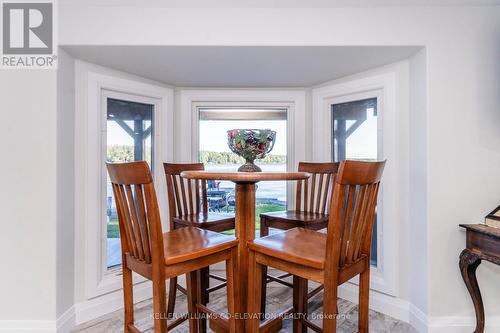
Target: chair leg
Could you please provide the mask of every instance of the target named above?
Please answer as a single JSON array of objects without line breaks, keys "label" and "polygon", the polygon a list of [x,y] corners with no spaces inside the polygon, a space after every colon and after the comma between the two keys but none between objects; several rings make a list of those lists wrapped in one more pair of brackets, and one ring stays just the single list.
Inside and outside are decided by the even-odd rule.
[{"label": "chair leg", "polygon": [[[206,267],[199,270],[199,281],[198,279],[199,286],[198,290],[199,296],[198,295],[199,302],[203,305],[207,305],[209,301],[209,292],[208,294],[207,290],[209,287],[209,267]],[[203,318],[201,318],[199,322],[199,333],[203,333],[207,332],[207,319]]]},{"label": "chair leg", "polygon": [[124,304],[124,332],[128,332],[128,324],[134,324],[134,319],[133,296],[133,288],[132,275],[132,271],[123,265],[122,272],[123,270],[123,282]]},{"label": "chair leg", "polygon": [[[261,293],[257,292],[252,292],[248,295],[247,306],[249,319],[246,320],[246,332],[251,333],[258,333],[260,323],[259,308],[261,305]],[[255,252],[250,250],[249,260],[250,266],[248,284],[248,290],[252,291],[253,290],[257,291],[263,287],[261,277],[264,266],[256,262],[255,257]]]},{"label": "chair leg", "polygon": [[293,280],[293,333],[307,333],[307,328],[303,322],[307,315],[307,280],[298,276],[293,275]]},{"label": "chair leg", "polygon": [[[268,269],[267,266],[263,266],[262,271],[261,277],[262,281],[261,288],[261,300],[260,311],[263,317],[265,315],[266,311],[267,286],[267,273]],[[269,229],[266,218],[264,216],[261,220],[260,233],[260,237],[264,237],[268,235],[269,235]]]},{"label": "chair leg", "polygon": [[229,333],[233,333],[237,332],[235,315],[236,317],[236,304],[240,304],[239,293],[235,292],[236,285],[235,282],[235,272],[237,260],[237,249],[235,248],[231,250],[231,256],[229,260],[226,260],[226,274],[227,286],[226,284],[227,292],[227,299],[228,313],[229,317],[228,319],[229,329]]},{"label": "chair leg", "polygon": [[200,283],[201,285],[203,298],[200,300],[204,306],[205,305],[208,304],[209,300],[209,294],[207,291],[210,285],[209,277],[210,271],[210,267],[206,267],[201,269],[201,279]]},{"label": "chair leg", "polygon": [[323,332],[336,333],[337,313],[337,288],[338,288],[337,284],[330,281],[325,281],[324,288],[323,311]]},{"label": "chair leg", "polygon": [[199,326],[200,316],[197,309],[198,297],[199,292],[198,291],[199,287],[198,280],[198,271],[194,271],[186,274],[187,288],[187,301],[188,305],[189,327],[189,333],[199,333]]},{"label": "chair leg", "polygon": [[153,307],[154,315],[153,313],[154,319],[154,333],[163,333],[167,332],[167,318],[166,295],[166,288],[164,280],[156,281],[158,280],[153,280]]},{"label": "chair leg", "polygon": [[369,300],[370,278],[370,268],[368,264],[368,267],[360,274],[359,285],[359,296],[358,327],[359,333],[369,333]]},{"label": "chair leg", "polygon": [[175,309],[175,305],[177,288],[177,276],[173,278],[169,279],[169,284],[168,301],[167,312],[168,318],[173,318]]}]

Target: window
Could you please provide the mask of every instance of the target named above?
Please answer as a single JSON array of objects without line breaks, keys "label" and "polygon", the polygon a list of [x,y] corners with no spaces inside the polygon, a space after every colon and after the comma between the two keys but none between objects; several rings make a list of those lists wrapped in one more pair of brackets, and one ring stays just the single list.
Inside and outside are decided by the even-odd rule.
[{"label": "window", "polygon": [[[341,161],[347,159],[377,159],[379,155],[378,142],[378,126],[377,103],[377,98],[366,99],[353,101],[331,105],[332,113],[332,137],[332,155],[334,161]],[[377,217],[376,215],[373,229],[372,246],[372,254],[371,261],[372,265],[376,266],[378,257],[377,250]]]},{"label": "window", "polygon": [[[79,259],[76,263],[82,270],[86,299],[90,299],[119,290],[122,286],[120,245],[116,220],[116,212],[105,163],[108,159],[108,147],[113,160],[122,160],[145,159],[150,163],[156,188],[161,188],[163,180],[162,161],[173,160],[173,89],[142,82],[94,72],[95,68],[84,63],[77,63],[75,78],[78,84],[89,89],[77,89],[77,102],[76,123],[81,125],[75,128],[78,153],[75,157],[77,187],[75,209],[81,213],[76,215],[76,233],[80,240],[75,250]],[[164,191],[157,191],[158,201],[162,216],[167,214],[166,196]],[[148,288],[143,277],[134,276],[134,284],[140,288]],[[111,146],[121,145],[125,153]],[[139,135],[134,134],[143,131],[141,141]],[[118,260],[111,260],[113,255]],[[110,246],[115,241],[115,247]]]},{"label": "window", "polygon": [[[388,295],[398,296],[398,254],[400,221],[398,217],[401,211],[400,202],[402,194],[401,183],[398,179],[398,164],[405,160],[398,153],[398,126],[399,122],[396,111],[399,91],[395,82],[399,74],[399,68],[397,73],[391,71],[377,75],[370,75],[313,89],[313,160],[333,160],[340,161],[346,158],[375,159],[383,159],[387,161],[385,167],[378,199],[376,222],[373,235],[372,252],[371,288]],[[351,282],[355,284],[359,281],[355,278]]]},{"label": "window", "polygon": [[[236,171],[240,165],[244,163],[243,159],[230,151],[227,144],[227,131],[232,129],[247,128],[263,129],[268,128],[277,132],[275,145],[272,151],[264,159],[255,161],[264,171],[287,171],[287,109],[218,108],[199,108],[199,161],[205,163],[206,170],[229,171]],[[276,182],[262,182],[257,184],[256,199],[256,214],[257,230],[259,227],[259,214],[265,212],[286,210],[287,204],[287,182]],[[234,183],[226,181],[213,181],[208,183],[207,193],[209,205],[209,210],[230,213],[234,212],[235,198]]]},{"label": "window", "polygon": [[[106,145],[106,160],[109,162],[125,162],[146,160],[152,168],[153,164],[153,156],[154,106],[153,104],[140,103],[130,100],[111,98],[112,93],[106,97],[106,131],[105,135]],[[116,208],[109,176],[107,176],[106,189],[106,266],[108,270],[121,265],[121,251],[119,233],[118,220]]]}]

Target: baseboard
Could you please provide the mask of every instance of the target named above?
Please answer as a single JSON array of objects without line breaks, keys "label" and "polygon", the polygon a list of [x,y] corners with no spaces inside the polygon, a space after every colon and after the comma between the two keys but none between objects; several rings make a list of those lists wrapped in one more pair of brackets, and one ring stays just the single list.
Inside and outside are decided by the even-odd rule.
[{"label": "baseboard", "polygon": [[[438,317],[430,317],[428,323],[428,333],[445,333],[470,332],[474,330],[476,325],[475,317],[471,316],[442,316]],[[487,316],[485,320],[485,332],[500,332],[500,316]]]},{"label": "baseboard", "polygon": [[57,333],[69,333],[75,326],[75,318],[76,314],[75,311],[75,306],[71,306],[68,310],[63,313],[56,321]]},{"label": "baseboard", "polygon": [[0,320],[0,332],[10,333],[14,332],[19,333],[33,333],[44,332],[57,333],[56,320]]},{"label": "baseboard", "polygon": [[[100,317],[111,313],[123,308],[123,294],[121,289],[114,292],[79,303],[75,304],[75,325],[79,325]],[[152,298],[152,288],[150,282],[146,281],[147,282],[140,283],[134,286],[134,303],[140,302]]]},{"label": "baseboard", "polygon": [[410,304],[409,307],[409,324],[414,328],[420,333],[428,333],[428,319],[426,314],[419,308],[412,304]]},{"label": "baseboard", "polygon": [[14,332],[19,333],[36,333],[40,332],[53,333],[69,333],[74,327],[74,308],[73,306],[65,312],[56,320],[0,320],[0,332],[10,333]]},{"label": "baseboard", "polygon": [[[409,307],[410,309],[409,302],[396,297],[390,296],[374,291],[370,291],[370,309],[382,313],[399,320],[409,323],[410,322]],[[356,304],[358,303],[358,287],[350,283],[345,283],[338,288],[338,296],[343,299],[350,301]]]}]

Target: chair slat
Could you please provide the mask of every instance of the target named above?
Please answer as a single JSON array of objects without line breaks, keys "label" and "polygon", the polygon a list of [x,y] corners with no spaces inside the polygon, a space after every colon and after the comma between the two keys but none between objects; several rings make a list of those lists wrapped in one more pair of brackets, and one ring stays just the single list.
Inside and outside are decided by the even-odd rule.
[{"label": "chair slat", "polygon": [[144,200],[143,189],[142,185],[140,186],[135,186],[136,197],[138,204],[138,210],[140,221],[143,246],[145,261],[147,264],[151,263],[150,243],[148,225],[147,221],[145,205]]},{"label": "chair slat", "polygon": [[331,191],[330,181],[332,177],[332,175],[331,173],[327,173],[326,176],[325,189],[322,196],[323,198],[322,204],[320,212],[324,214],[326,214],[326,213],[328,209],[328,204],[327,206],[328,199],[330,195]]},{"label": "chair slat", "polygon": [[308,203],[308,195],[309,183],[308,179],[305,179],[304,182],[304,194],[303,199],[304,197],[303,203],[304,201],[304,207],[303,211],[305,212],[309,212]]},{"label": "chair slat", "polygon": [[[124,219],[124,213],[122,209],[121,200],[121,193],[120,185],[116,184],[112,184],[112,185],[117,213],[119,221],[123,221]],[[130,250],[130,244],[127,231],[122,223],[119,222],[120,234],[122,249],[123,252],[129,252]]]},{"label": "chair slat", "polygon": [[189,214],[189,212],[187,202],[185,187],[185,179],[181,178],[179,174],[178,176],[175,177],[179,179],[178,180],[180,184],[181,191],[181,195],[183,207],[184,214]]},{"label": "chair slat", "polygon": [[182,206],[179,192],[179,188],[177,183],[177,179],[176,175],[171,175],[172,181],[174,185],[173,187],[174,191],[176,205],[177,211],[177,216],[179,216],[183,215]]},{"label": "chair slat", "polygon": [[202,212],[204,215],[208,214],[208,210],[207,195],[207,187],[206,180],[202,180],[201,182],[202,200]]},{"label": "chair slat", "polygon": [[328,201],[331,190],[330,183],[330,179],[333,179],[333,175],[337,172],[339,164],[335,162],[321,163],[299,162],[298,172],[307,172],[311,174],[310,180],[305,180],[302,186],[297,186],[296,201],[301,204],[296,206],[296,210],[301,210],[305,212],[326,213],[329,208]]},{"label": "chair slat", "polygon": [[122,213],[124,228],[126,231],[126,235],[128,242],[129,250],[134,257],[138,257],[138,252],[136,248],[136,243],[131,223],[130,222],[130,211],[125,193],[124,185],[120,185],[119,188],[118,195],[117,203],[120,203]]},{"label": "chair slat", "polygon": [[296,204],[295,202],[296,211],[301,211],[301,207],[302,189],[302,185],[303,181],[302,180],[298,180],[297,182],[296,195]]},{"label": "chair slat", "polygon": [[194,213],[193,200],[193,186],[192,182],[193,183],[191,179],[187,179],[186,182],[187,182],[188,192],[188,196],[189,208],[190,214],[192,214]]},{"label": "chair slat", "polygon": [[359,257],[361,248],[364,242],[366,235],[366,230],[371,230],[371,223],[373,223],[374,213],[376,204],[376,200],[378,187],[378,183],[370,184],[369,187],[367,203],[367,208],[361,220],[361,225],[353,255],[354,259]]},{"label": "chair slat", "polygon": [[196,210],[196,214],[200,214],[200,208],[201,204],[200,199],[200,183],[198,179],[195,179],[195,196]]},{"label": "chair slat", "polygon": [[354,200],[356,191],[356,187],[347,185],[345,188],[348,192],[347,201],[345,205],[344,215],[341,219],[343,228],[342,232],[340,258],[340,264],[343,265],[345,260],[345,256],[347,252],[348,238],[351,226],[351,222],[354,204]]},{"label": "chair slat", "polygon": [[324,174],[322,173],[318,175],[319,181],[317,193],[316,203],[315,210],[313,210],[317,213],[320,213],[321,205],[321,196],[323,192],[323,182]]},{"label": "chair slat", "polygon": [[137,214],[137,209],[135,203],[135,199],[132,193],[131,185],[125,185],[126,193],[129,204],[131,215],[131,220],[133,232],[138,253],[138,260],[144,260],[144,254],[141,234],[140,230],[140,226]]},{"label": "chair slat", "polygon": [[363,207],[364,199],[366,192],[366,186],[361,186],[357,194],[355,201],[354,215],[351,224],[350,233],[349,231],[348,239],[349,243],[347,247],[346,264],[350,264],[352,261],[353,247],[354,247],[352,243],[354,239],[353,235],[356,234],[359,222]]},{"label": "chair slat", "polygon": [[316,186],[316,182],[317,174],[315,173],[310,177],[311,181],[311,189],[310,196],[309,200],[310,200],[309,206],[309,210],[310,212],[314,212],[314,202]]},{"label": "chair slat", "polygon": [[355,227],[354,231],[350,236],[350,247],[348,252],[348,256],[347,260],[350,262],[354,261],[356,258],[355,254],[356,250],[361,242],[362,235],[363,231],[363,226],[366,215],[368,209],[370,197],[370,188],[371,184],[366,185],[362,185],[365,189],[364,197],[360,203],[361,209],[359,217],[355,222]]}]

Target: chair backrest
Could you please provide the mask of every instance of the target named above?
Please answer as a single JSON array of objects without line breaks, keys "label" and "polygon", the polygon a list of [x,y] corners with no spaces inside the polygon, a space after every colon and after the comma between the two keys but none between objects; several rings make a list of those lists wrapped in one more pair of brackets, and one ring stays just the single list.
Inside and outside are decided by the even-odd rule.
[{"label": "chair backrest", "polygon": [[182,171],[199,171],[204,170],[204,163],[179,164],[169,163],[164,163],[164,167],[166,178],[168,199],[170,220],[170,227],[173,228],[173,217],[178,217],[183,215],[198,214],[202,213],[205,215],[208,213],[207,200],[206,180],[190,179],[185,179],[179,176]]},{"label": "chair backrest", "polygon": [[326,261],[336,267],[341,267],[357,261],[361,256],[367,256],[370,260],[372,230],[381,178],[386,161],[361,161],[347,160],[341,163],[335,182],[331,203],[330,218],[328,231]]},{"label": "chair backrest", "polygon": [[127,163],[106,163],[107,168],[111,181],[118,215],[121,243],[122,255],[124,260],[126,252],[134,258],[149,265],[153,261],[161,262],[160,258],[163,258],[163,236],[159,211],[156,194],[150,170],[146,161],[138,161]]},{"label": "chair backrest", "polygon": [[304,162],[299,162],[298,171],[301,172],[307,172],[311,174],[311,177],[307,179],[297,181],[296,196],[296,211],[313,212],[327,214],[329,210],[329,199],[331,195],[335,177],[339,167],[339,162],[316,163]]}]

